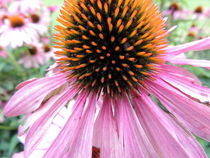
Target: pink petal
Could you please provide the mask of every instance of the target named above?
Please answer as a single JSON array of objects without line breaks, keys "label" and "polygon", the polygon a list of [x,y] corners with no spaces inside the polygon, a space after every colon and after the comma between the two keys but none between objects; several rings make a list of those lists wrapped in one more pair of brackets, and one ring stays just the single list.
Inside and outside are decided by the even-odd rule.
[{"label": "pink petal", "polygon": [[162,65],[160,66],[161,70],[162,71],[168,74],[173,75],[173,76],[178,78],[181,77],[179,78],[184,78],[187,82],[191,82],[193,84],[201,85],[201,82],[200,81],[196,76],[185,69],[183,68],[170,65]]},{"label": "pink petal", "polygon": [[69,110],[70,108],[63,107],[59,112],[53,119],[52,122],[46,131],[46,132],[42,140],[37,147],[32,153],[30,156],[30,158],[39,158],[43,157],[46,152],[54,140],[60,132],[68,119],[70,110]]},{"label": "pink petal", "polygon": [[169,73],[161,72],[160,74],[159,72],[159,77],[163,80],[180,90],[181,92],[186,94],[187,95],[192,97],[203,103],[210,103],[210,89],[193,83],[194,82],[189,82],[184,76],[182,77],[178,77]]},{"label": "pink petal", "polygon": [[94,126],[94,133],[93,144],[100,149],[100,158],[117,158],[119,157],[118,148],[119,148],[118,145],[119,141],[118,139],[116,125],[113,115],[111,102],[111,98],[109,96],[105,96],[103,100],[102,108],[101,108],[98,116]]},{"label": "pink petal", "polygon": [[[63,107],[53,119],[51,124],[50,125],[47,129],[45,134],[42,139],[39,143],[39,144],[33,152],[31,153],[30,158],[39,158],[43,157],[49,147],[52,143],[53,141],[61,130],[68,118],[70,114],[71,110],[70,108]],[[22,141],[25,137],[26,134],[18,138],[24,143],[24,141]],[[23,151],[22,153],[22,158],[24,157]]]},{"label": "pink petal", "polygon": [[22,82],[16,86],[17,91],[18,90],[22,88],[28,84],[39,79],[35,78],[32,78],[32,79],[27,80],[23,82]]},{"label": "pink petal", "polygon": [[93,95],[89,97],[89,101],[85,112],[84,110],[85,102],[87,97],[79,98],[76,102],[77,105],[72,114],[64,127],[47,152],[43,158],[56,157],[63,157],[65,156],[71,158],[91,158],[92,152],[92,143],[93,133],[94,119],[96,100],[96,96],[94,93]]},{"label": "pink petal", "polygon": [[25,156],[28,157],[33,153],[33,151],[37,149],[37,147],[45,136],[46,132],[51,125],[53,119],[59,112],[61,108],[67,104],[69,100],[70,100],[74,97],[77,92],[77,90],[68,88],[57,97],[57,99],[51,106],[48,111],[45,112],[33,125],[29,130],[26,137],[25,148]]},{"label": "pink petal", "polygon": [[122,152],[120,156],[118,157],[123,158],[157,158],[158,156],[156,152],[155,152],[146,135],[143,129],[140,124],[138,119],[132,107],[132,106],[125,95],[123,95],[118,98],[114,106],[116,106],[116,118],[118,127],[120,146],[120,152]]},{"label": "pink petal", "polygon": [[24,158],[24,156],[23,152],[21,152],[13,154],[12,158]]},{"label": "pink petal", "polygon": [[162,111],[143,90],[141,90],[141,96],[142,97],[138,96],[133,99],[139,119],[139,120],[147,135],[150,141],[161,158],[174,158],[174,156],[178,158],[207,158],[202,148],[193,136],[187,131],[180,126],[175,120],[170,117],[170,115]]},{"label": "pink petal", "polygon": [[147,88],[154,94],[169,111],[173,114],[174,114],[177,119],[183,123],[185,127],[187,127],[190,131],[199,136],[209,141],[210,141],[210,108],[204,104],[199,104],[201,103],[196,102],[165,82],[159,79],[154,80],[156,81],[151,82],[149,81],[145,83],[149,86]]},{"label": "pink petal", "polygon": [[40,106],[40,108],[39,108],[35,111],[32,112],[34,113],[30,113],[30,114],[26,116],[26,121],[23,126],[19,126],[19,128],[18,132],[20,136],[24,134],[24,132],[28,129],[40,118],[53,106],[62,95],[66,93],[64,90],[64,93],[59,94],[61,95],[57,95],[49,99],[50,100]]},{"label": "pink petal", "polygon": [[179,55],[179,54],[191,51],[198,51],[210,49],[210,37],[209,37],[207,38],[206,38],[199,40],[184,44],[176,46],[171,46],[167,48],[166,49],[167,54],[166,58],[169,57],[170,59],[170,57]]},{"label": "pink petal", "polygon": [[25,85],[25,86],[17,91],[11,98],[6,106],[4,110],[5,115],[8,116],[15,116],[29,113],[37,109],[48,94],[60,87],[67,82],[65,77],[62,75],[59,76],[47,77],[40,79],[37,80]]},{"label": "pink petal", "polygon": [[168,60],[170,62],[174,64],[183,65],[191,65],[197,67],[203,67],[209,69],[210,69],[210,60],[206,60],[192,59],[184,59],[178,58],[180,59],[176,58],[172,58]]}]

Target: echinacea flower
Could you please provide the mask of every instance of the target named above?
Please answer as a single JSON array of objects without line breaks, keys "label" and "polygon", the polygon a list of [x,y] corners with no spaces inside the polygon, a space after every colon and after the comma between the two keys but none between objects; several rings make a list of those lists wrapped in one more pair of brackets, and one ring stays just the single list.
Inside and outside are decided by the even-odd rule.
[{"label": "echinacea flower", "polygon": [[43,65],[47,63],[47,60],[48,62],[50,58],[52,53],[51,54],[49,48],[45,48],[48,47],[40,43],[33,43],[33,45],[29,45],[27,51],[25,51],[22,55],[21,60],[20,58],[19,63],[24,65],[27,68],[36,67],[34,68],[41,66],[39,65]]},{"label": "echinacea flower", "polygon": [[32,24],[31,26],[36,30],[41,34],[47,33],[50,22],[50,10],[49,12],[48,8],[44,8],[40,13],[32,12],[31,12],[29,16],[30,16],[30,20]]},{"label": "echinacea flower", "polygon": [[42,5],[43,5],[41,0],[30,0],[30,2],[27,0],[15,0],[17,1],[13,1],[10,5],[8,9],[9,11],[9,12],[13,13],[20,12],[25,13],[38,10],[40,9]]},{"label": "echinacea flower", "polygon": [[43,42],[43,47],[41,48],[43,48],[45,53],[50,57],[48,58],[55,59],[55,53],[54,53],[57,49],[54,48],[51,44],[51,42],[48,36],[42,36],[41,41],[42,44]]},{"label": "echinacea flower", "polygon": [[194,24],[189,28],[188,33],[187,37],[188,36],[189,37],[196,38],[199,32],[201,32],[201,29],[199,27]]},{"label": "echinacea flower", "polygon": [[190,10],[182,9],[182,8],[178,3],[174,2],[168,7],[168,9],[164,11],[163,10],[163,15],[169,15],[175,20],[180,20],[178,19],[186,20],[188,17],[192,12]]},{"label": "echinacea flower", "polygon": [[202,14],[204,10],[202,6],[197,6],[199,7],[195,8],[194,12],[197,14]]},{"label": "echinacea flower", "polygon": [[[39,79],[34,79],[24,82],[18,86],[18,90],[10,100],[4,110],[5,116],[15,116],[24,114],[30,117],[34,113],[38,115],[32,123],[26,122],[26,135],[24,157],[29,158],[37,149],[44,140],[49,128],[53,123],[53,119],[60,115],[59,111],[66,106],[72,109],[65,124],[61,124],[61,130],[47,148],[42,158],[140,158],[203,158],[207,157],[202,148],[192,134],[210,141],[210,110],[208,106],[210,99],[210,89],[203,87],[195,76],[183,68],[174,66],[170,63],[185,65],[184,64],[209,68],[210,61],[204,60],[186,59],[182,54],[189,51],[200,51],[210,48],[210,38],[207,38],[178,46],[169,46],[165,38],[168,33],[164,28],[165,24],[156,6],[149,0],[109,0],[105,1],[99,0],[65,0],[60,16],[57,20],[63,25],[55,26],[58,32],[55,36],[57,45],[61,50],[55,53],[58,57],[54,73],[49,76]],[[161,102],[161,107],[153,101],[154,96]],[[74,99],[74,105],[67,104]]]},{"label": "echinacea flower", "polygon": [[38,40],[38,33],[34,28],[27,18],[26,19],[25,15],[18,13],[14,14],[8,14],[6,18],[4,18],[4,21],[0,28],[0,46],[1,46],[5,47],[10,46],[13,48],[15,48],[23,46],[25,44],[31,44],[36,41]]}]

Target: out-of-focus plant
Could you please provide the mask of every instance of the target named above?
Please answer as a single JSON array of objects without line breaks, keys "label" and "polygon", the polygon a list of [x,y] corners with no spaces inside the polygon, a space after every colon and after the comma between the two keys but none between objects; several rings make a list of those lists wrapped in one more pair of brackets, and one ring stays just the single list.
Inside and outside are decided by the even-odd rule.
[{"label": "out-of-focus plant", "polygon": [[[37,67],[46,63],[51,55],[48,55],[53,51],[49,51],[52,49],[50,46],[49,40],[46,40],[50,33],[49,26],[52,12],[52,8],[43,7],[42,1],[33,0],[29,3],[25,0],[19,1],[13,1],[9,3],[5,3],[1,8],[0,13],[1,17],[0,40],[0,45],[2,50],[2,56],[9,57],[14,56],[14,52],[16,51],[20,52],[19,57],[19,63],[23,64],[24,67],[28,68],[33,67]],[[46,51],[46,45],[49,46]]]},{"label": "out-of-focus plant", "polygon": [[57,9],[57,6],[53,5],[48,6],[44,5],[43,0],[30,0],[30,2],[27,0],[1,0],[0,3],[0,138],[0,158],[9,158],[15,152],[22,150],[22,146],[19,142],[17,138],[17,126],[21,123],[20,118],[16,118],[8,119],[3,116],[2,110],[9,98],[14,92],[16,86],[22,81],[29,78],[38,77],[42,77],[45,72],[47,68],[53,61],[54,57],[52,52],[54,51],[51,40],[52,34],[51,29],[52,17],[54,13]]}]

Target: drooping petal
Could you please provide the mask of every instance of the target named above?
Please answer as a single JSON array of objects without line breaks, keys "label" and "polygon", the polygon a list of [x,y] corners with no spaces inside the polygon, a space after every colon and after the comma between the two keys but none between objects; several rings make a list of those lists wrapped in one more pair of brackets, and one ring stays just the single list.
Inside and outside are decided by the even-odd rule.
[{"label": "drooping petal", "polygon": [[[96,99],[95,93],[94,95],[93,93],[89,98],[88,104],[85,111],[85,105],[87,97],[84,96],[75,102],[76,105],[74,110],[67,122],[58,136],[48,150],[44,157],[44,158],[55,157],[65,157],[63,156],[74,158],[91,158],[92,152],[92,141],[95,111]],[[62,149],[61,151],[61,147],[62,145]]]},{"label": "drooping petal", "polygon": [[189,96],[194,98],[203,103],[210,103],[210,89],[206,87],[204,87],[200,85],[195,84],[192,82],[188,82],[190,81],[185,78],[187,77],[181,76],[177,76],[167,72],[164,72],[164,69],[160,74],[159,72],[159,77],[163,80],[180,90],[183,94],[184,93]]},{"label": "drooping petal", "polygon": [[30,157],[30,156],[37,147],[44,137],[46,133],[46,132],[51,125],[53,118],[59,113],[60,109],[64,106],[74,97],[77,92],[77,90],[68,88],[58,96],[54,102],[48,104],[51,104],[50,108],[37,120],[29,130],[26,137],[25,148],[25,152],[24,150],[25,157]]},{"label": "drooping petal", "polygon": [[169,114],[167,114],[161,110],[144,91],[142,89],[141,93],[141,97],[138,95],[132,99],[135,105],[137,113],[139,120],[147,135],[150,141],[161,158],[174,158],[174,156],[178,158],[184,158],[188,157],[193,158],[207,158],[204,151],[200,145],[192,135],[186,130],[181,127],[175,120],[171,118]]},{"label": "drooping petal", "polygon": [[182,93],[174,87],[163,81],[159,79],[154,80],[156,81],[150,82],[151,81],[146,82],[148,90],[153,93],[168,110],[173,114],[174,114],[177,119],[187,127],[190,131],[199,136],[209,141],[210,141],[210,125],[209,127],[210,121],[210,108],[208,107],[204,104],[199,103],[188,97]]},{"label": "drooping petal", "polygon": [[24,135],[26,130],[28,129],[40,118],[52,107],[63,94],[65,94],[65,90],[64,93],[59,94],[61,95],[57,95],[51,98],[46,102],[39,107],[38,109],[27,115],[26,115],[25,119],[26,121],[23,126],[19,126],[18,133],[19,136]]},{"label": "drooping petal", "polygon": [[209,69],[210,69],[210,60],[206,60],[192,59],[184,59],[178,58],[180,59],[176,58],[172,58],[168,60],[170,62],[174,64],[183,65],[191,65],[197,67],[203,67]]},{"label": "drooping petal", "polygon": [[39,158],[43,157],[47,150],[54,140],[59,133],[62,129],[62,128],[66,122],[70,114],[70,108],[63,107],[53,119],[51,124],[50,125],[47,129],[43,138],[40,142],[38,146],[36,148],[32,153],[30,156],[30,158],[34,158],[41,157]]},{"label": "drooping petal", "polygon": [[170,58],[174,56],[176,56],[183,53],[191,51],[198,51],[210,49],[210,37],[206,38],[199,40],[184,44],[176,46],[170,46],[166,48],[166,54],[167,52],[165,59]]},{"label": "drooping petal", "polygon": [[119,149],[121,153],[120,158],[157,158],[158,156],[156,152],[155,152],[146,135],[142,127],[141,126],[132,106],[125,95],[121,96],[123,97],[118,98],[115,104],[116,112],[116,117],[119,135],[119,141],[120,149]]},{"label": "drooping petal", "polygon": [[94,132],[93,145],[100,149],[100,158],[117,158],[119,157],[118,152],[119,152],[118,147],[119,149],[118,144],[119,142],[117,134],[116,123],[114,119],[112,110],[111,99],[109,96],[105,96],[103,100],[102,108],[101,108],[98,116],[94,126]]},{"label": "drooping petal", "polygon": [[43,101],[48,94],[60,87],[66,83],[66,78],[62,75],[57,75],[53,77],[47,77],[37,80],[25,85],[25,86],[17,91],[12,97],[4,109],[4,114],[7,116],[15,116],[29,113],[37,109]]},{"label": "drooping petal", "polygon": [[34,78],[27,80],[23,82],[22,82],[16,86],[16,88],[17,90],[22,88],[28,84],[37,80],[39,79],[37,78]]},{"label": "drooping petal", "polygon": [[[63,107],[53,119],[52,122],[49,127],[46,131],[46,133],[43,138],[40,142],[39,144],[33,152],[31,153],[30,158],[39,158],[43,157],[48,148],[53,141],[61,130],[68,118],[71,112],[71,108],[65,107]],[[13,155],[13,158],[24,158],[24,152],[20,152],[22,153],[17,153]],[[24,140],[27,133],[20,137],[18,137],[21,141],[22,143],[26,142]]]}]

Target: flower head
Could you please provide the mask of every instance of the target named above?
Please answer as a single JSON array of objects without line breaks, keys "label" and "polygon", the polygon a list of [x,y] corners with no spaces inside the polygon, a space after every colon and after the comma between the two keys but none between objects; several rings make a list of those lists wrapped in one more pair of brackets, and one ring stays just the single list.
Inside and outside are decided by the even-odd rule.
[{"label": "flower head", "polygon": [[39,0],[33,0],[28,3],[28,0],[22,0],[18,1],[12,1],[8,7],[5,7],[0,10],[0,45],[4,47],[9,47],[7,46],[14,48],[20,47],[26,44],[27,45],[33,44],[35,42],[39,41],[40,37],[47,33],[49,24],[50,22],[50,15],[51,13],[49,9],[45,7],[41,7],[41,1]]},{"label": "flower head", "polygon": [[48,48],[45,47],[47,46],[40,43],[35,43],[32,45],[28,45],[28,47],[27,51],[24,52],[22,57],[20,58],[19,63],[24,65],[27,68],[35,67],[39,67],[39,66],[44,64],[50,59],[51,55],[51,51],[50,47]]},{"label": "flower head", "polygon": [[173,20],[177,20],[180,19],[185,20],[193,13],[189,10],[183,9],[181,5],[178,3],[175,2],[171,3],[167,10],[163,12],[163,15],[168,15],[172,16]]},{"label": "flower head", "polygon": [[28,15],[30,20],[32,24],[32,28],[33,28],[42,35],[43,34],[47,32],[48,31],[48,27],[50,23],[50,12],[47,8],[43,8],[41,12],[32,12]]},{"label": "flower head", "polygon": [[198,14],[202,14],[203,12],[203,7],[201,6],[199,6],[193,11]]},{"label": "flower head", "polygon": [[[166,42],[164,38],[167,34],[164,28],[164,23],[156,7],[148,2],[135,1],[134,4],[129,1],[81,1],[73,6],[67,0],[61,12],[61,16],[57,20],[64,25],[55,27],[60,33],[54,36],[61,42],[56,42],[59,48],[64,49],[55,53],[62,56],[58,61],[59,66],[67,73],[69,73],[71,79],[76,79],[76,83],[80,88],[84,87],[93,90],[110,94],[119,93],[137,87],[144,79],[152,76],[152,74],[157,73],[158,69],[156,65],[164,62],[162,56],[164,53],[163,48],[166,47]],[[150,8],[150,12],[146,11]],[[67,14],[71,11],[71,15]]]},{"label": "flower head", "polygon": [[22,44],[30,44],[34,42],[35,41],[37,41],[38,35],[37,31],[34,29],[33,29],[32,25],[24,14],[20,13],[10,14],[8,13],[3,19],[3,24],[1,25],[0,32],[0,45],[4,47],[11,46],[12,48],[16,48],[22,46],[24,45]]},{"label": "flower head", "polygon": [[[26,134],[24,157],[30,157],[44,141],[45,136],[53,123],[53,119],[60,114],[60,110],[64,107],[68,107],[72,109],[65,124],[60,124],[60,130],[53,139],[45,150],[43,158],[55,157],[88,158],[94,157],[107,158],[134,158],[143,157],[155,158],[159,157],[166,158],[182,157],[205,158],[206,155],[191,133],[195,134],[209,141],[210,137],[210,110],[208,106],[210,102],[210,89],[203,87],[197,78],[185,69],[169,64],[191,65],[209,68],[210,61],[206,60],[187,59],[183,54],[188,51],[200,51],[210,48],[210,38],[207,38],[178,46],[169,46],[164,38],[169,33],[164,29],[165,25],[157,8],[150,0],[105,0],[66,0],[58,20],[63,25],[55,26],[58,31],[55,35],[57,47],[61,50],[56,52],[57,62],[51,69],[50,75],[41,79],[34,79],[24,82],[17,86],[18,90],[5,107],[4,112],[7,116],[14,116],[22,114],[27,114],[29,121],[31,116],[37,117],[31,121],[27,122],[22,132]],[[154,96],[162,103],[161,107],[153,101]],[[72,100],[74,104],[67,104]]]}]

